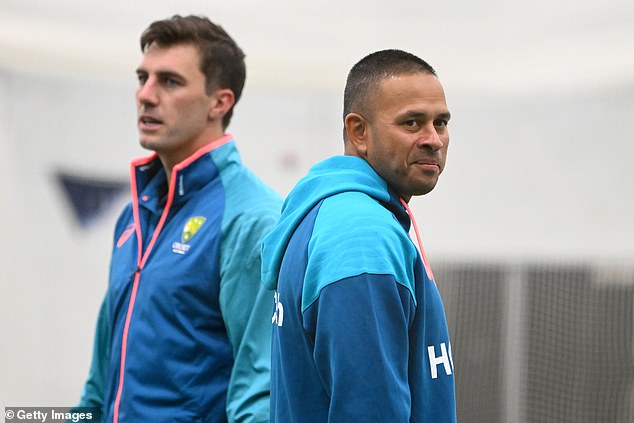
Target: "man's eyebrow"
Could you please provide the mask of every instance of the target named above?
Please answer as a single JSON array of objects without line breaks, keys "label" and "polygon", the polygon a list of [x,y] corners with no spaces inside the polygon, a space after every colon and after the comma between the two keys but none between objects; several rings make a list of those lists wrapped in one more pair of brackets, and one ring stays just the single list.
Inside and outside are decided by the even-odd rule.
[{"label": "man's eyebrow", "polygon": [[447,112],[444,112],[438,115],[438,117],[447,121],[449,121],[451,118],[451,114],[448,110]]},{"label": "man's eyebrow", "polygon": [[184,80],[186,78],[185,77],[178,73],[173,71],[164,70],[160,70],[155,73],[160,77],[163,78],[170,77],[174,77],[178,79]]},{"label": "man's eyebrow", "polygon": [[430,113],[414,110],[408,110],[401,114],[400,117],[405,119],[410,118],[426,118],[434,115],[434,118],[438,118],[449,121],[451,117],[451,113],[448,111],[440,113],[436,115],[428,114]]},{"label": "man's eyebrow", "polygon": [[[158,77],[162,79],[167,78],[174,78],[185,81],[185,77],[178,73],[173,71],[165,70],[161,70],[154,72]],[[136,73],[138,75],[145,75],[149,74],[149,72],[143,68],[137,68]]]}]

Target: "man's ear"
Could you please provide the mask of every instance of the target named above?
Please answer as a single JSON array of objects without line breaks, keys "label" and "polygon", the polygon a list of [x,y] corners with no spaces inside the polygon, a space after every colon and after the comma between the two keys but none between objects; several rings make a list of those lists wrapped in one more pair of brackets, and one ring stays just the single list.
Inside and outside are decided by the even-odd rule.
[{"label": "man's ear", "polygon": [[344,119],[345,131],[345,137],[346,141],[345,146],[345,154],[352,155],[364,158],[367,156],[368,128],[367,120],[361,115],[357,113],[348,113]]},{"label": "man's ear", "polygon": [[235,103],[235,96],[232,90],[227,88],[216,90],[210,97],[210,103],[209,114],[208,116],[209,120],[221,120],[225,115],[231,108]]}]

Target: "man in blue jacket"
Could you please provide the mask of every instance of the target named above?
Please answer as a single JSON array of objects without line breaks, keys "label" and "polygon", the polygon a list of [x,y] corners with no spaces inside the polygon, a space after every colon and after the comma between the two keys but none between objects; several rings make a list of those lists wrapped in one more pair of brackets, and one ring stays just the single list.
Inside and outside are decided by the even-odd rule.
[{"label": "man in blue jacket", "polygon": [[364,422],[456,422],[453,368],[450,343],[443,307],[431,269],[418,238],[418,250],[409,234],[411,223],[417,229],[407,203],[413,195],[425,195],[434,188],[444,167],[449,139],[447,125],[450,117],[442,86],[431,66],[416,56],[399,50],[386,50],[371,54],[356,64],[349,73],[344,96],[345,155],[328,159],[314,166],[289,194],[283,206],[280,222],[265,240],[263,246],[263,284],[275,290],[276,309],[273,319],[271,390],[271,422]]},{"label": "man in blue jacket", "polygon": [[245,81],[244,53],[221,27],[200,16],[174,17],[152,23],[141,36],[142,60],[137,70],[138,84],[136,95],[140,144],[155,154],[131,162],[131,202],[120,215],[115,230],[108,289],[98,321],[92,365],[79,405],[102,408],[104,422],[267,422],[269,415],[270,347],[270,318],[272,293],[260,288],[261,240],[279,218],[280,198],[242,164],[233,137],[225,132]]}]

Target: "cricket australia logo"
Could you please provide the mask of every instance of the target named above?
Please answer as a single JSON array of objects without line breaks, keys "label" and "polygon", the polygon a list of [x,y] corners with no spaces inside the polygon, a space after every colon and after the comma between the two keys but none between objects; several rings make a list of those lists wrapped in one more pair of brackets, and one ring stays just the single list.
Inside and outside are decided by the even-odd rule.
[{"label": "cricket australia logo", "polygon": [[180,242],[174,242],[172,245],[172,252],[183,255],[187,253],[190,247],[188,243],[200,229],[206,221],[206,218],[201,216],[197,216],[195,217],[191,217],[184,225],[182,233]]}]

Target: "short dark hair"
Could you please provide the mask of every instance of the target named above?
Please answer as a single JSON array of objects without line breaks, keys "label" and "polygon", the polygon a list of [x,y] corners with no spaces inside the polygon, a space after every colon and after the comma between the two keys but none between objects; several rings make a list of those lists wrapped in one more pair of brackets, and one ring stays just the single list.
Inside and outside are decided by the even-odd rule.
[{"label": "short dark hair", "polygon": [[390,76],[415,73],[419,72],[431,74],[437,76],[436,71],[427,62],[412,54],[401,50],[393,49],[388,49],[369,54],[354,65],[348,74],[344,94],[344,104],[343,119],[351,112],[367,113],[369,95],[375,90],[383,79]]},{"label": "short dark hair", "polygon": [[[245,55],[241,49],[222,27],[212,22],[207,17],[191,15],[187,16],[174,15],[170,18],[153,22],[142,34],[140,39],[141,51],[144,52],[153,42],[162,47],[167,47],[179,44],[191,44],[198,48],[200,55],[200,68],[206,79],[206,88],[208,93],[215,89],[222,88],[228,88],[233,90],[236,104],[241,96],[246,77]],[[223,128],[228,127],[233,111],[232,106],[223,117]]]}]

